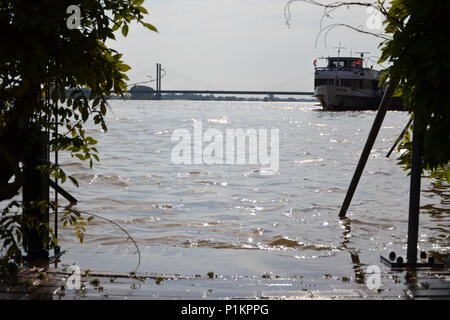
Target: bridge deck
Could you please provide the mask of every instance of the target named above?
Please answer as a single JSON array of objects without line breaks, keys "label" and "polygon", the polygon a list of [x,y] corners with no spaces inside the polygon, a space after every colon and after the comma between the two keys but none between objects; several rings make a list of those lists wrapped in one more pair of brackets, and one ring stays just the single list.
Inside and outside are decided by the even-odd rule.
[{"label": "bridge deck", "polygon": [[289,91],[251,91],[229,90],[161,90],[160,93],[163,94],[208,94],[231,95],[312,95],[315,93],[311,92]]}]

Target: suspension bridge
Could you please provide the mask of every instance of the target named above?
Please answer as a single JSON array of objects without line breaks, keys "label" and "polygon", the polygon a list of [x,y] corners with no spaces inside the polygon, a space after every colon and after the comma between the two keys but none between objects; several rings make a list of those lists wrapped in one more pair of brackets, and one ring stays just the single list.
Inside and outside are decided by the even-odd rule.
[{"label": "suspension bridge", "polygon": [[[191,90],[180,89],[162,90],[162,80],[166,75],[167,73],[158,62],[156,65],[156,77],[154,80],[150,80],[137,83],[135,84],[144,84],[152,82],[156,82],[155,89],[150,88],[150,87],[138,90],[141,93],[146,94],[153,94],[156,99],[162,99],[163,95],[164,94],[199,95],[247,95],[282,96],[312,96],[314,92],[310,91],[277,90],[232,90],[206,89],[189,89]],[[208,85],[189,76],[182,75],[190,80],[188,81],[200,82],[202,86],[208,87]],[[181,74],[181,73],[172,71],[171,74],[176,73]],[[301,78],[299,76],[295,78]]]}]

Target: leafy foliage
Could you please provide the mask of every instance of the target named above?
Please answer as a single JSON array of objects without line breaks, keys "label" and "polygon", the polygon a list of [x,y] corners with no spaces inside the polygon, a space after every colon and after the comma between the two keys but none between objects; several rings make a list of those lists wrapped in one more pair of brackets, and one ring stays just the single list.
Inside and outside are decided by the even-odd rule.
[{"label": "leafy foliage", "polygon": [[[24,229],[37,230],[44,245],[48,246],[50,248],[54,248],[57,243],[57,240],[54,236],[54,234],[48,223],[42,222],[35,216],[22,214],[23,210],[23,204],[17,201],[12,201],[3,210],[0,217],[0,240],[2,240],[0,251],[0,276],[5,275],[14,275],[18,270],[16,266],[23,263],[22,246],[22,240],[24,237]],[[48,204],[44,201],[33,203],[29,205],[35,207],[43,211],[47,209]]]},{"label": "leafy foliage", "polygon": [[94,218],[91,216],[87,218],[83,217],[81,213],[77,210],[73,210],[69,207],[68,206],[63,214],[63,216],[61,219],[62,222],[64,227],[71,225],[74,229],[75,233],[81,244],[84,240],[84,235],[86,231],[86,229],[87,223],[91,222]]},{"label": "leafy foliage", "polygon": [[[0,201],[8,200],[16,196],[24,181],[21,165],[24,155],[43,130],[50,133],[50,146],[52,151],[68,151],[72,156],[89,163],[92,168],[94,160],[99,161],[96,140],[86,134],[84,124],[91,119],[106,132],[105,116],[107,112],[107,98],[113,94],[123,96],[126,92],[127,71],[131,68],[122,60],[122,54],[107,46],[107,41],[115,40],[115,31],[119,30],[124,37],[128,34],[129,25],[134,22],[152,31],[157,31],[155,27],[143,20],[147,11],[142,5],[145,0],[81,0],[76,3],[81,8],[81,20],[79,29],[68,29],[67,20],[71,14],[65,11],[74,2],[69,0],[49,1],[6,0],[0,2],[0,33],[5,42],[0,49]],[[22,238],[21,226],[31,221],[23,221],[21,202],[13,202],[3,211],[0,223],[0,240],[3,244],[4,261],[21,262],[20,242]],[[69,210],[63,217],[63,222],[72,224],[81,242],[86,221]],[[41,167],[63,183],[68,179],[65,173],[56,163]],[[48,229],[52,239],[47,239],[50,245],[55,245],[51,230],[47,225],[35,227]],[[45,209],[55,204],[40,203]],[[68,176],[69,180],[78,185],[74,177]]]},{"label": "leafy foliage", "polygon": [[[155,31],[155,27],[143,21],[143,15],[148,12],[141,6],[142,0],[127,1],[107,0],[84,0],[79,3],[82,17],[80,29],[67,29],[66,20],[69,15],[65,11],[72,1],[46,1],[32,2],[19,0],[1,2],[0,13],[0,31],[4,37],[9,39],[9,44],[0,48],[0,162],[2,169],[0,176],[0,200],[10,199],[21,186],[21,183],[13,184],[7,182],[14,176],[19,181],[21,171],[18,165],[25,150],[36,135],[43,129],[49,129],[52,134],[50,144],[53,150],[67,150],[79,159],[89,161],[92,167],[93,160],[98,160],[97,150],[94,146],[96,142],[93,138],[86,135],[83,124],[90,119],[101,126],[103,130],[107,130],[104,118],[107,111],[107,99],[112,93],[123,95],[126,88],[126,72],[131,68],[122,61],[122,55],[106,45],[107,40],[115,40],[114,31],[121,28],[123,36],[127,34],[128,26],[132,21],[136,21],[146,28]],[[62,134],[56,134],[56,128],[53,121],[47,121],[58,114],[58,123],[67,130]],[[53,172],[65,180],[65,176],[59,168],[52,168]],[[50,99],[50,104],[38,98]],[[66,89],[70,90],[70,94],[66,97]],[[89,95],[83,88],[90,89]]]},{"label": "leafy foliage", "polygon": [[[450,184],[450,117],[449,96],[446,91],[450,78],[450,43],[448,39],[448,30],[450,30],[450,1],[446,0],[425,1],[419,0],[338,1],[326,2],[321,2],[317,0],[290,0],[286,2],[285,11],[286,24],[290,25],[291,16],[290,5],[295,2],[309,3],[324,9],[320,24],[320,31],[316,39],[316,44],[320,34],[325,33],[325,44],[328,32],[337,27],[344,27],[382,39],[382,56],[378,63],[388,62],[390,66],[384,70],[382,80],[395,79],[400,79],[400,83],[395,92],[395,96],[402,96],[403,102],[409,112],[415,115],[416,123],[419,123],[419,131],[424,133],[423,150],[423,170],[431,172],[430,177],[437,178],[440,183],[445,179]],[[385,18],[385,31],[378,33],[369,31],[360,26],[356,27],[343,23],[323,24],[324,18],[331,18],[331,13],[337,9],[351,7],[370,7],[378,10]],[[405,170],[409,170],[411,165],[412,145],[409,136],[405,135],[399,146],[399,150],[403,151],[399,159],[399,164],[404,166]]]},{"label": "leafy foliage", "polygon": [[[448,30],[450,30],[450,1],[446,0],[425,1],[415,0],[393,0],[386,16],[386,32],[392,34],[392,39],[387,41],[383,44],[381,62],[387,61],[392,64],[385,70],[384,79],[397,77],[400,79],[399,90],[402,96],[403,102],[409,112],[413,113],[420,130],[424,135],[423,144],[423,169],[432,172],[430,176],[437,178],[441,181],[445,178],[450,184],[450,99],[447,92],[450,81],[450,43],[448,39]],[[404,135],[402,143],[398,146],[400,150],[405,150],[399,158],[399,163],[409,170],[411,165],[411,157],[412,147],[411,136],[409,133]]]}]

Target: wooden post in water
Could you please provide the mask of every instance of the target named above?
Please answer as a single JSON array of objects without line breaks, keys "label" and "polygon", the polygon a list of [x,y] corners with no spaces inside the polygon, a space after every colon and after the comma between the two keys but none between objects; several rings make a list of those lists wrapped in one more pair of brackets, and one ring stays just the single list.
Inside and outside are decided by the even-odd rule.
[{"label": "wooden post in water", "polygon": [[49,201],[49,173],[44,173],[36,167],[38,166],[47,165],[49,160],[48,157],[48,136],[46,132],[41,132],[38,139],[36,139],[24,155],[23,166],[24,176],[23,195],[24,211],[23,215],[26,221],[35,221],[34,226],[31,227],[25,224],[23,231],[24,234],[23,241],[24,248],[27,253],[27,261],[48,260],[48,240],[49,238],[48,231],[40,232],[37,228],[37,223],[49,223],[49,209],[42,210],[34,204],[40,201]]},{"label": "wooden post in water", "polygon": [[358,163],[345,198],[339,213],[339,217],[343,218],[345,217],[355,191],[358,184],[366,163],[379,131],[390,103],[393,94],[398,84],[398,79],[392,79],[388,86],[387,90],[385,92],[381,102],[375,119],[361,155]]},{"label": "wooden post in water", "polygon": [[423,133],[419,131],[418,119],[416,115],[414,115],[413,130],[413,143],[411,167],[410,192],[409,212],[408,229],[407,256],[407,263],[413,265],[417,263],[417,248],[419,225],[420,192],[422,167],[422,147]]}]

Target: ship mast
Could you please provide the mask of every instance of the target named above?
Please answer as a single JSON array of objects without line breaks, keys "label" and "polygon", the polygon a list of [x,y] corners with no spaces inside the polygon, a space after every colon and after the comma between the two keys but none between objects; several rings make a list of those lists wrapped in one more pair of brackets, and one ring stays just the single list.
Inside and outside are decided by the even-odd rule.
[{"label": "ship mast", "polygon": [[337,76],[338,69],[339,67],[340,57],[340,53],[341,49],[346,49],[346,47],[342,47],[341,44],[342,43],[339,43],[339,47],[334,47],[334,49],[338,49],[338,59],[336,65],[336,69],[335,78],[333,84],[334,82],[334,86],[336,86]]}]

